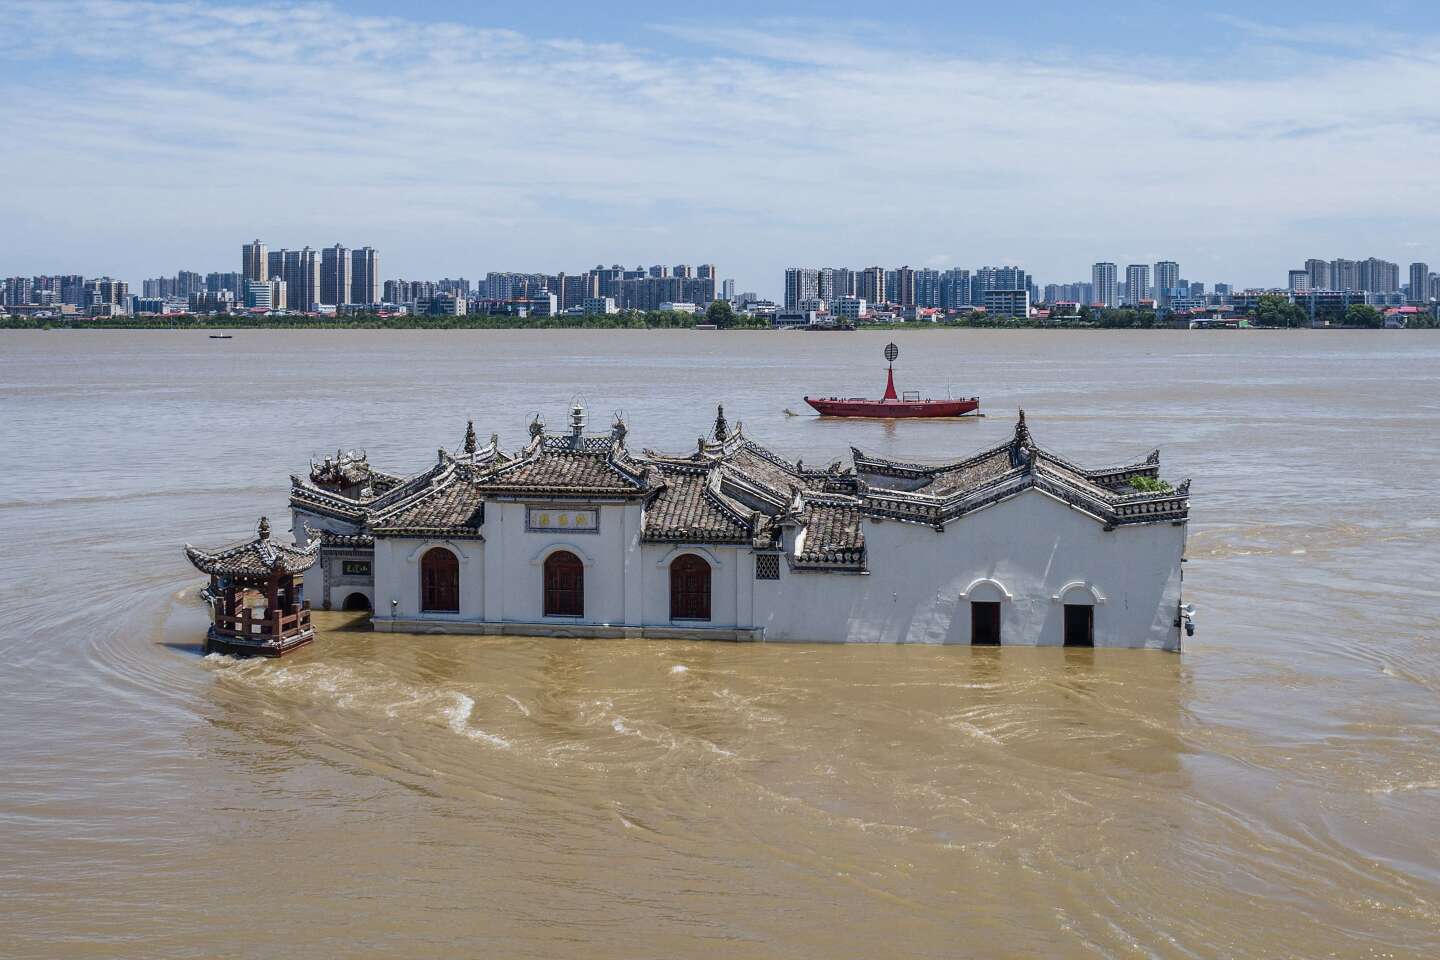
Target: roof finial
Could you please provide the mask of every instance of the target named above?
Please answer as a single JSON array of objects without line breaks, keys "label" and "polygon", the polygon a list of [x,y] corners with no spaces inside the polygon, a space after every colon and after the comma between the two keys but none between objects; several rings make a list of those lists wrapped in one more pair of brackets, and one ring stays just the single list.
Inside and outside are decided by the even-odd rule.
[{"label": "roof finial", "polygon": [[539,414],[537,413],[532,420],[529,426],[529,434],[532,439],[541,436],[544,431],[544,423]]},{"label": "roof finial", "polygon": [[1033,447],[1033,442],[1026,421],[1025,413],[1022,407],[1019,411],[1019,416],[1015,427],[1014,440],[1014,444],[1019,447]]},{"label": "roof finial", "polygon": [[716,442],[723,442],[728,438],[729,432],[729,428],[723,410],[723,405],[717,404],[717,413],[714,428],[714,434]]},{"label": "roof finial", "polygon": [[473,419],[467,422],[467,430],[465,435],[463,448],[465,453],[472,455],[477,451],[477,437],[474,428],[474,424]]},{"label": "roof finial", "polygon": [[585,424],[585,411],[584,407],[581,403],[575,402],[571,409],[570,423],[572,436],[578,438],[582,436]]},{"label": "roof finial", "polygon": [[259,519],[257,530],[258,538],[263,541],[269,540],[270,534],[270,524],[267,517],[263,516]]}]

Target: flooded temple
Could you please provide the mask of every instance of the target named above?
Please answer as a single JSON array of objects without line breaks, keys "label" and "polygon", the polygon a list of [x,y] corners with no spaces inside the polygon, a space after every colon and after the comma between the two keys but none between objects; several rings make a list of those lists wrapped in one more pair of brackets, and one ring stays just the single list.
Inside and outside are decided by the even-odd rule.
[{"label": "flooded temple", "polygon": [[[851,449],[850,458],[816,469],[777,454],[727,422],[722,409],[690,452],[632,451],[621,419],[600,432],[587,432],[583,407],[575,406],[566,429],[552,433],[537,416],[522,450],[504,452],[495,434],[482,446],[471,423],[458,450],[440,449],[432,466],[408,476],[377,471],[363,453],[337,453],[291,481],[293,547],[273,545],[263,524],[259,539],[211,553],[187,547],[187,557],[213,580],[216,649],[261,645],[278,654],[310,639],[307,596],[326,609],[370,609],[376,631],[776,641],[1097,646],[1178,650],[1190,620],[1181,595],[1190,485],[1161,482],[1159,452],[1119,466],[1086,469],[1035,443],[1022,411],[1007,442],[959,459],[935,463],[895,461]],[[239,599],[246,592],[264,602],[256,614]]]}]

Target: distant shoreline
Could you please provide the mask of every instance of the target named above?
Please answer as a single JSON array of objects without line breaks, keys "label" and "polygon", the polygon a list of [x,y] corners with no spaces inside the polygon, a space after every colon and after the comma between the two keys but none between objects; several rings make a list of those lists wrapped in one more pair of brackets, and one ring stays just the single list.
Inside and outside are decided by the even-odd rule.
[{"label": "distant shoreline", "polygon": [[[443,317],[389,317],[367,316],[336,318],[309,317],[283,318],[224,317],[124,318],[43,318],[0,316],[0,330],[170,330],[184,332],[219,332],[275,330],[685,330],[700,332],[757,331],[783,332],[767,322],[744,321],[717,328],[688,315],[633,314],[610,316],[527,318],[490,315]],[[870,323],[844,329],[823,328],[798,332],[826,333],[943,330],[1041,330],[1052,331],[1097,330],[1190,331],[1186,326],[1162,325],[1119,327],[1088,322],[1054,323],[1030,319],[1017,321],[996,319],[987,321]],[[1294,330],[1298,329],[1373,330],[1378,328],[1354,326],[1333,326],[1321,328],[1250,325],[1247,330]]]}]

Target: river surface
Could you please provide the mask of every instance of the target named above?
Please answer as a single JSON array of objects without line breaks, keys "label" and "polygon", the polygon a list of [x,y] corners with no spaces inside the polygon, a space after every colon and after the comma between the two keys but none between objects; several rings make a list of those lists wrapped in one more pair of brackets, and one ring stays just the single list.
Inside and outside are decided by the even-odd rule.
[{"label": "river surface", "polygon": [[[980,394],[989,418],[939,423],[830,423],[803,414],[802,393],[879,394],[884,335],[663,332],[239,332],[229,341],[191,332],[0,333],[0,956],[17,958],[646,957],[1437,957],[1440,937],[1440,333],[900,332],[899,387]],[[559,424],[576,396],[602,421],[623,410],[634,446],[687,451],[710,426],[716,402],[774,449],[821,464],[860,448],[913,458],[954,457],[1003,440],[1022,405],[1039,444],[1099,466],[1162,448],[1167,479],[1194,478],[1186,588],[1200,627],[1183,652],[777,645],[384,635],[332,613],[318,642],[281,662],[199,656],[207,617],[181,543],[217,546],[249,535],[262,511],[287,528],[287,477],[336,447],[365,447],[376,466],[412,472],[460,444],[467,420],[519,447],[532,410]]]}]

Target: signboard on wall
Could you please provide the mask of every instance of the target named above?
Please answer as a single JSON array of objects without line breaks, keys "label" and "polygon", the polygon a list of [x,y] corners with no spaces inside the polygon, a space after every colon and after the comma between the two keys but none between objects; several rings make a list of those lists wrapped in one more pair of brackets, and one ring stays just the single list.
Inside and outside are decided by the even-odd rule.
[{"label": "signboard on wall", "polygon": [[527,530],[543,532],[599,533],[599,508],[564,508],[527,506],[526,523]]}]

